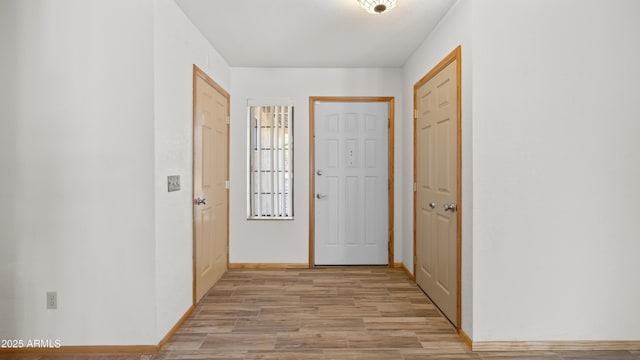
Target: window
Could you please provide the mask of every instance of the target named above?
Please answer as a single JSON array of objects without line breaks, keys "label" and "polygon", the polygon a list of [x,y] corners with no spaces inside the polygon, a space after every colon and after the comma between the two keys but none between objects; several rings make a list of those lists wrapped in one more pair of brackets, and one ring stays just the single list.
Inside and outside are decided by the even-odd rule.
[{"label": "window", "polygon": [[248,219],[293,219],[293,106],[249,106],[249,126],[248,141],[249,145],[248,154],[249,159],[248,214]]}]

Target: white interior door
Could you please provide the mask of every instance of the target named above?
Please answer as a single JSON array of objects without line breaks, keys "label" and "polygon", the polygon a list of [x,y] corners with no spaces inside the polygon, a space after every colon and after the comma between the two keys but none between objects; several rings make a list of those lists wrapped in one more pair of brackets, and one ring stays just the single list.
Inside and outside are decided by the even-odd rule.
[{"label": "white interior door", "polygon": [[457,263],[457,104],[456,60],[454,61],[417,89],[416,98],[417,115],[416,124],[416,210],[415,218],[416,224],[416,282],[451,321],[457,324],[457,290],[458,286]]},{"label": "white interior door", "polygon": [[388,159],[389,111],[387,102],[316,102],[314,118],[315,148],[315,217],[314,252],[316,265],[382,265],[388,263],[388,195]]}]

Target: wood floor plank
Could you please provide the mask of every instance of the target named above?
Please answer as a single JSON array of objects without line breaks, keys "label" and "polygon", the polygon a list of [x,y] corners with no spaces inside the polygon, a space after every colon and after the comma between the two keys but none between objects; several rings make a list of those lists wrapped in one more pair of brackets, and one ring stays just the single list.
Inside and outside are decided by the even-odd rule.
[{"label": "wood floor plank", "polygon": [[186,320],[181,328],[176,331],[176,334],[184,334],[193,333],[198,334],[221,333],[228,333],[232,331],[235,325],[238,320],[234,319],[195,319],[191,318]]},{"label": "wood floor plank", "polygon": [[276,339],[276,335],[272,334],[211,334],[207,335],[200,348],[205,349],[232,350],[246,351],[249,350],[273,350],[275,347]]},{"label": "wood floor plank", "polygon": [[[411,330],[417,332],[423,332],[431,326],[432,321],[430,318],[420,317],[367,317],[362,320],[367,330]],[[447,322],[447,328],[451,334],[455,332]]]},{"label": "wood floor plank", "polygon": [[248,360],[317,360],[324,360],[324,354],[322,349],[315,349],[311,350],[285,350],[263,351],[249,351],[244,359]]},{"label": "wood floor plank", "polygon": [[356,306],[340,305],[319,305],[318,308],[317,315],[323,317],[321,316],[334,317],[344,316],[357,317],[362,317],[381,316],[380,311],[374,306]]},{"label": "wood floor plank", "polygon": [[636,356],[629,351],[559,351],[558,353],[560,357],[564,360],[592,360],[597,359],[620,360],[636,360]]},{"label": "wood floor plank", "polygon": [[318,311],[318,306],[307,306],[302,304],[297,306],[265,306],[261,307],[260,312],[258,317],[265,320],[272,319],[276,320],[281,319],[296,319],[313,318],[317,317]]},{"label": "wood floor plank", "polygon": [[377,350],[348,349],[344,350],[342,349],[336,350],[332,349],[324,350],[325,360],[360,360],[364,359],[369,360],[402,360],[403,358],[402,353],[398,350]]},{"label": "wood floor plank", "polygon": [[441,360],[480,360],[481,358],[479,354],[473,353],[439,353],[435,354],[431,349],[402,349],[403,360],[432,360],[436,359]]},{"label": "wood floor plank", "polygon": [[394,334],[377,332],[368,332],[349,332],[347,337],[350,348],[365,348],[369,349],[376,348],[394,349],[405,348],[419,348],[423,347],[415,334],[404,334],[398,335]]},{"label": "wood floor plank", "polygon": [[434,354],[467,354],[471,352],[467,345],[461,340],[455,341],[449,341],[445,340],[441,341],[436,340],[434,341],[422,341],[421,344],[423,348],[427,352]]},{"label": "wood floor plank", "polygon": [[341,317],[337,318],[329,317],[324,317],[322,318],[314,318],[302,320],[300,322],[301,326],[299,331],[365,331],[365,323],[362,317]]},{"label": "wood floor plank", "polygon": [[345,331],[334,332],[332,331],[323,331],[321,332],[283,333],[278,335],[275,347],[277,349],[320,349],[343,348],[348,348],[347,336]]},{"label": "wood floor plank", "polygon": [[226,319],[251,318],[254,318],[258,316],[259,311],[258,309],[254,310],[230,309],[225,310],[215,309],[202,309],[195,314],[201,318]]},{"label": "wood floor plank", "polygon": [[277,335],[277,333],[286,332],[298,332],[300,329],[300,321],[298,320],[285,319],[269,320],[247,319],[238,319],[232,331],[234,334],[241,333],[247,333],[270,334]]},{"label": "wood floor plank", "polygon": [[236,299],[236,301],[241,301],[246,304],[250,304],[259,306],[264,305],[286,305],[295,306],[301,302],[300,296],[276,295],[265,295],[254,295],[241,297]]},{"label": "wood floor plank", "polygon": [[[164,351],[154,356],[152,360],[244,360],[248,351],[240,351],[236,350],[226,351],[222,351],[218,349],[198,349],[200,350],[182,351]],[[99,360],[97,359],[89,359],[92,360]]]},{"label": "wood floor plank", "polygon": [[176,333],[172,338],[170,342],[166,345],[166,349],[171,350],[191,350],[200,348],[203,342],[208,335],[205,332],[204,334],[200,333],[193,334],[187,333]]},{"label": "wood floor plank", "polygon": [[355,306],[356,302],[354,298],[350,296],[324,295],[319,295],[315,296],[300,296],[299,299],[300,303],[312,306],[323,305],[348,305]]},{"label": "wood floor plank", "polygon": [[423,318],[434,317],[441,317],[440,313],[435,307],[425,308],[417,308],[410,304],[407,306],[401,307],[388,304],[381,304],[376,306],[382,317],[419,317]]}]

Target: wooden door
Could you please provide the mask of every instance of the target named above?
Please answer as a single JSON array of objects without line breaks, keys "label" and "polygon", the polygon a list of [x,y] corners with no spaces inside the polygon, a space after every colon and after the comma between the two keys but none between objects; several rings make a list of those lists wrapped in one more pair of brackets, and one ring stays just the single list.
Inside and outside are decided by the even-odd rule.
[{"label": "wooden door", "polygon": [[387,102],[316,102],[315,107],[314,124],[315,146],[314,174],[315,184],[315,251],[315,265],[388,265],[389,203],[388,151],[389,135],[389,106]]},{"label": "wooden door", "polygon": [[227,94],[202,73],[196,72],[195,80],[194,125],[194,247],[195,288],[194,302],[198,302],[224,273],[227,269],[228,223],[228,198],[226,182],[228,178],[228,130],[227,117],[229,113],[229,99]]},{"label": "wooden door", "polygon": [[458,324],[458,218],[457,214],[458,198],[457,136],[458,132],[457,60],[454,60],[423,84],[416,88],[415,162],[416,192],[415,200],[416,244],[416,282],[442,311],[452,323]]}]

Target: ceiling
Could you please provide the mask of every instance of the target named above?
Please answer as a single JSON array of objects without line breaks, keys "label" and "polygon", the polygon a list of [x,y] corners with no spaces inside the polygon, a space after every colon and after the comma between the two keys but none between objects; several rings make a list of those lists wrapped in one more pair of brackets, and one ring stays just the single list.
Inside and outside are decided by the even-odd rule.
[{"label": "ceiling", "polygon": [[175,0],[195,25],[232,67],[400,67],[433,29],[455,0],[398,0],[398,5],[387,14],[370,14],[360,7],[356,0]]}]

